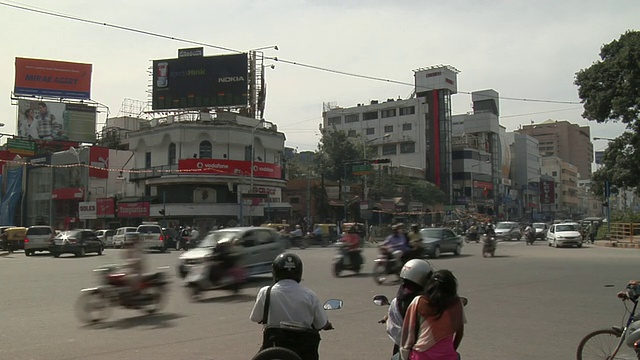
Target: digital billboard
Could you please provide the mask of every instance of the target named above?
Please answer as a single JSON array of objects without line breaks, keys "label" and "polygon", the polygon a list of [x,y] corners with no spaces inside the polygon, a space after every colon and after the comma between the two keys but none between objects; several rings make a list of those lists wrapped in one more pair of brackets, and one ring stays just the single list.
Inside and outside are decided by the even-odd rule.
[{"label": "digital billboard", "polygon": [[95,125],[96,123],[96,108],[83,104],[74,104],[25,100],[18,100],[18,111],[17,136],[21,138],[32,140],[45,140],[68,141],[91,143],[96,141]]},{"label": "digital billboard", "polygon": [[152,109],[157,110],[180,109],[232,106],[243,107],[248,106],[248,58],[247,53],[239,54],[203,57],[197,56],[153,61]]},{"label": "digital billboard", "polygon": [[15,78],[14,95],[43,96],[82,99],[90,99],[90,94],[92,70],[92,64],[76,63],[50,60],[23,58],[16,58],[15,67]]}]

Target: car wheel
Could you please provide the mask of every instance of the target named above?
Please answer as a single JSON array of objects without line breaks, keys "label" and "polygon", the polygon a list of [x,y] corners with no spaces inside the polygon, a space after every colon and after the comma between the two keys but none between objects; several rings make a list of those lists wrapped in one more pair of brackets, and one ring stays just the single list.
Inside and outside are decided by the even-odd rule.
[{"label": "car wheel", "polygon": [[436,247],[433,252],[432,254],[432,258],[439,258],[441,254],[440,248],[438,247]]},{"label": "car wheel", "polygon": [[60,253],[53,253],[53,257],[55,258],[59,258],[60,257]]},{"label": "car wheel", "polygon": [[26,256],[31,256],[32,254],[31,250],[26,250],[24,251],[25,255]]},{"label": "car wheel", "polygon": [[101,256],[104,250],[104,247],[100,247],[97,252],[97,255],[100,256]]},{"label": "car wheel", "polygon": [[79,251],[76,255],[76,256],[80,257],[84,257],[86,253],[85,248],[83,247],[81,247]]},{"label": "car wheel", "polygon": [[454,252],[455,255],[458,256],[461,254],[462,247],[459,243],[456,247],[456,248]]}]

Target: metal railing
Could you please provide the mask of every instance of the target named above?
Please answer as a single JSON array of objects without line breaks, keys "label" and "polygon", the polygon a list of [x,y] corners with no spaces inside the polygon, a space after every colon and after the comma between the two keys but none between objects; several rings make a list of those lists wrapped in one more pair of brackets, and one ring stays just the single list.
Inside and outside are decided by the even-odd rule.
[{"label": "metal railing", "polygon": [[179,175],[178,168],[178,164],[172,165],[166,165],[151,167],[152,168],[133,169],[130,174],[130,179],[131,181],[155,178],[168,175]]}]

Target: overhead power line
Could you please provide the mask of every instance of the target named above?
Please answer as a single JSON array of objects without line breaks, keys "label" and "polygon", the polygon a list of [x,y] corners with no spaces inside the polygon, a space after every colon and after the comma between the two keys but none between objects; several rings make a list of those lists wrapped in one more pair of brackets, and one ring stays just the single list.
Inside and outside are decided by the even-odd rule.
[{"label": "overhead power line", "polygon": [[[245,53],[243,51],[213,44],[186,39],[120,25],[112,24],[60,13],[45,9],[10,2],[0,1],[0,5],[34,13],[47,15],[90,24],[95,25],[104,26],[120,30],[127,31],[149,36],[201,46],[208,47],[235,53]],[[280,58],[276,57],[264,57],[268,59],[278,62],[310,69],[352,77],[401,85],[414,87],[416,84],[401,81],[337,70]],[[510,97],[500,96],[500,100],[507,100],[527,102],[564,104],[581,105],[579,101],[568,101],[541,99]],[[465,94],[472,94],[472,92],[466,91],[458,91],[458,93]],[[424,90],[432,90],[434,89],[421,87]]]}]

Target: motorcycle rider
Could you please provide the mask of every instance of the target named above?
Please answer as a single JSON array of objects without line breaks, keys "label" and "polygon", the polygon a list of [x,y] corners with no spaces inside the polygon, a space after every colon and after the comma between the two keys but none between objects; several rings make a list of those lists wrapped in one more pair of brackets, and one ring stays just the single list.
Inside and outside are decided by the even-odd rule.
[{"label": "motorcycle rider", "polygon": [[130,285],[129,293],[130,299],[134,300],[140,293],[140,287],[142,280],[143,273],[146,268],[146,263],[144,257],[144,252],[141,247],[140,240],[138,233],[134,235],[127,235],[126,241],[124,245],[125,249],[124,253],[124,261],[123,270],[126,275],[124,279]]},{"label": "motorcycle rider", "polygon": [[398,289],[396,297],[391,302],[388,310],[388,314],[383,320],[386,324],[388,335],[394,343],[393,351],[393,355],[399,352],[399,347],[401,342],[402,328],[406,311],[408,307],[415,297],[422,294],[427,284],[433,273],[433,269],[428,261],[419,259],[414,259],[407,262],[403,267],[400,273],[400,277],[402,282]]},{"label": "motorcycle rider", "polygon": [[[272,263],[272,272],[275,284],[271,286],[265,286],[259,292],[250,316],[250,320],[260,324],[266,319],[261,350],[274,346],[280,346],[288,348],[297,353],[304,360],[319,360],[318,350],[321,339],[317,330],[330,330],[334,328],[329,321],[323,306],[314,292],[300,284],[303,270],[303,264],[301,258],[294,253],[286,252],[277,256]],[[284,329],[279,325],[283,324],[295,324],[308,331],[300,331]],[[269,304],[265,315],[265,301]]]},{"label": "motorcycle rider", "polygon": [[209,280],[213,285],[217,282],[234,267],[237,263],[241,254],[238,250],[238,245],[239,239],[235,238],[227,241],[222,241],[217,244],[214,252],[214,256],[210,259],[213,263],[209,271]]},{"label": "motorcycle rider", "polygon": [[420,233],[418,224],[412,224],[411,229],[407,234],[410,249],[406,257],[411,259],[415,258],[417,259],[422,257],[423,250],[422,245],[422,236]]},{"label": "motorcycle rider", "polygon": [[347,244],[346,251],[352,264],[360,265],[361,263],[360,244],[361,240],[359,235],[357,234],[357,230],[355,226],[352,226],[347,229],[347,233],[343,234],[342,241]]},{"label": "motorcycle rider", "polygon": [[524,232],[524,236],[525,234],[527,244],[535,242],[534,241],[535,233],[535,229],[532,224],[528,224],[525,229]]},{"label": "motorcycle rider", "polygon": [[407,243],[407,239],[405,235],[401,233],[399,224],[393,224],[392,227],[392,234],[389,235],[382,244],[381,247],[389,251],[394,257],[397,262],[401,262],[404,256],[408,252],[409,248]]},{"label": "motorcycle rider", "polygon": [[296,244],[298,240],[302,239],[303,233],[300,225],[296,225],[294,230],[289,233],[291,244],[292,246]]}]

